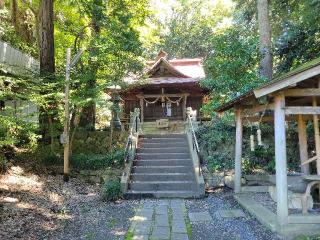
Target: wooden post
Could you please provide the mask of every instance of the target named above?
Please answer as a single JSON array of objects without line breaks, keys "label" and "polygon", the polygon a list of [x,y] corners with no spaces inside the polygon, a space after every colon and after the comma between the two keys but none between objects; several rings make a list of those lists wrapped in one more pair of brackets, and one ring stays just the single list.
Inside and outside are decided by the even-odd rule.
[{"label": "wooden post", "polygon": [[283,94],[277,96],[273,99],[275,100],[274,119],[275,141],[275,150],[276,172],[276,179],[277,201],[277,218],[279,225],[285,225],[288,221],[288,206],[287,183],[287,167],[286,144],[286,140],[285,117],[285,113],[284,109],[285,105],[285,99]]},{"label": "wooden post", "polygon": [[69,109],[69,90],[70,72],[71,52],[70,48],[67,49],[66,58],[66,73],[65,92],[65,98],[64,127],[64,135],[63,133],[64,141],[64,177],[63,177],[65,182],[69,181],[69,131],[69,114],[70,116]]},{"label": "wooden post", "polygon": [[144,101],[142,96],[140,99],[140,112],[141,110],[140,116],[140,120],[142,124],[144,121]]},{"label": "wooden post", "polygon": [[[307,139],[306,124],[304,120],[302,114],[298,115],[298,130],[299,144],[300,158],[301,164],[308,160],[308,156]],[[310,172],[309,168],[309,164],[303,164],[305,165],[301,165],[301,172],[305,174],[309,174]]]},{"label": "wooden post", "polygon": [[[320,141],[319,128],[318,115],[316,114],[313,115],[314,130],[315,140],[316,154],[317,158],[316,162],[317,170],[317,174],[320,175]],[[315,107],[317,106],[317,102],[316,97],[313,97],[313,107]]]},{"label": "wooden post", "polygon": [[185,121],[187,116],[186,113],[186,109],[187,95],[184,95],[183,98],[183,107],[182,105],[183,110],[182,108],[183,120]]},{"label": "wooden post", "polygon": [[235,112],[236,130],[236,134],[235,153],[235,174],[234,183],[235,189],[234,187],[235,193],[239,193],[241,192],[241,188],[242,168],[242,142],[243,128],[243,124],[241,116],[242,109],[237,109]]}]

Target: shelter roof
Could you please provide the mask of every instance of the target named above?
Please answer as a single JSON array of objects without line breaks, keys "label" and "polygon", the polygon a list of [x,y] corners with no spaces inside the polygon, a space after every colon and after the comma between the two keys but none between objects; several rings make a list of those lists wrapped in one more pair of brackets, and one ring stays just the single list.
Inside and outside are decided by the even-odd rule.
[{"label": "shelter roof", "polygon": [[220,106],[213,111],[219,112],[223,112],[232,108],[236,105],[238,105],[245,101],[249,100],[251,98],[257,99],[262,97],[287,88],[294,86],[306,80],[316,76],[320,74],[320,58],[317,58],[302,65],[284,74],[282,74],[275,78],[271,81],[262,85],[255,89],[250,90],[243,94]]}]

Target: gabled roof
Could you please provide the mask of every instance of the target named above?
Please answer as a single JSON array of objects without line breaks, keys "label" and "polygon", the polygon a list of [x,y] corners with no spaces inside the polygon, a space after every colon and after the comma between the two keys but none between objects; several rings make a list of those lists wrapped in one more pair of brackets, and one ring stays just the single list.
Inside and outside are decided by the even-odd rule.
[{"label": "gabled roof", "polygon": [[[198,84],[201,79],[205,77],[205,73],[201,63],[202,59],[198,58],[190,59],[177,59],[167,60],[167,53],[161,50],[158,55],[154,61],[147,61],[148,68],[146,74],[149,77],[140,84],[145,85],[155,85],[160,84],[164,85],[177,84],[183,84],[187,83],[190,84]],[[128,78],[124,81],[130,84],[134,84],[139,83],[139,79]]]},{"label": "gabled roof", "polygon": [[[154,73],[158,68],[161,64],[169,70],[170,70],[179,75],[182,77],[203,78],[205,77],[205,73],[202,64],[202,59],[198,58],[190,59],[177,59],[167,60],[165,55],[162,57],[158,58],[158,60],[154,61],[148,61],[147,64],[148,64],[150,68],[147,73]],[[152,74],[150,77],[152,78]]]},{"label": "gabled roof", "polygon": [[[167,75],[168,73],[172,75],[172,77],[186,78],[190,77],[181,72],[172,65],[171,65],[169,61],[167,61],[164,57],[160,57],[147,72],[147,75],[151,78],[156,77],[160,77],[155,75],[157,74],[156,73],[160,74],[160,76],[161,78],[161,71],[162,71],[164,75],[165,71]],[[159,72],[160,70],[160,73],[157,72]]]},{"label": "gabled roof", "polygon": [[277,77],[272,81],[265,84],[255,89],[249,91],[243,94],[220,106],[213,111],[219,112],[223,112],[232,108],[236,105],[244,101],[249,99],[250,97],[259,98],[278,91],[295,85],[305,80],[309,79],[318,75],[320,75],[320,58],[317,58],[302,65],[288,72]]}]

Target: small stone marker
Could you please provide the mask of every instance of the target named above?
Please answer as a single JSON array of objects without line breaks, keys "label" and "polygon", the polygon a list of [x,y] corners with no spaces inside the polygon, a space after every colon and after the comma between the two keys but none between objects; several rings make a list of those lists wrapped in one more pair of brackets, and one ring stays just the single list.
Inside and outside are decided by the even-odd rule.
[{"label": "small stone marker", "polygon": [[189,213],[189,218],[191,222],[212,222],[212,218],[209,212],[207,211],[203,212],[197,212]]},{"label": "small stone marker", "polygon": [[220,217],[225,218],[235,218],[246,217],[245,213],[240,209],[232,209],[228,210],[221,210],[217,211],[217,213]]}]

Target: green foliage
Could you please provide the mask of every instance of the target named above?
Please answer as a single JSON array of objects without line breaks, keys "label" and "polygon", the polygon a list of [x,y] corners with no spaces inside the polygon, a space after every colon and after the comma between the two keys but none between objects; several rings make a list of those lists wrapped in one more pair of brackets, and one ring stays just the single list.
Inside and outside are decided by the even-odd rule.
[{"label": "green foliage", "polygon": [[155,54],[161,49],[165,50],[172,58],[181,58],[206,57],[208,53],[212,51],[212,46],[210,45],[211,39],[217,31],[226,26],[230,19],[232,10],[232,6],[225,1],[197,0],[179,0],[172,3],[165,1],[158,1],[153,4],[154,14],[153,24],[149,23],[149,32],[152,36],[145,36],[150,41],[157,41],[153,44],[155,45],[147,46],[147,54],[149,58],[151,54]]},{"label": "green foliage", "polygon": [[12,116],[8,116],[0,115],[0,149],[8,145],[26,146],[27,145],[33,146],[36,144],[38,137],[36,133],[37,127],[34,123],[29,123],[21,119]]},{"label": "green foliage", "polygon": [[234,167],[232,156],[230,152],[216,152],[211,155],[207,157],[206,162],[207,160],[208,169],[212,172],[218,172],[231,169]]},{"label": "green foliage", "polygon": [[109,180],[103,185],[102,190],[102,199],[106,201],[115,201],[121,198],[122,196],[121,185],[119,179],[112,179],[110,180]]},{"label": "green foliage", "polygon": [[113,152],[109,154],[102,155],[102,154],[97,155],[91,154],[75,154],[71,155],[70,159],[70,163],[73,168],[78,169],[89,169],[94,170],[101,169],[107,167],[121,167],[123,164],[124,157],[124,153],[122,150],[118,150]]},{"label": "green foliage", "polygon": [[250,36],[246,35],[247,29],[244,29],[240,26],[233,26],[225,31],[212,37],[210,48],[215,49],[207,56],[205,63],[205,69],[207,73],[207,77],[202,83],[203,86],[211,90],[211,102],[203,108],[209,112],[211,109],[220,105],[259,85],[264,81],[258,78],[258,63],[259,59],[258,54],[258,38],[255,36]]},{"label": "green foliage", "polygon": [[232,169],[234,160],[233,159],[234,154],[233,151],[233,147],[235,130],[233,122],[232,122],[227,115],[225,118],[219,119],[214,119],[210,122],[199,127],[197,133],[198,141],[206,162],[210,171],[219,171]]}]

